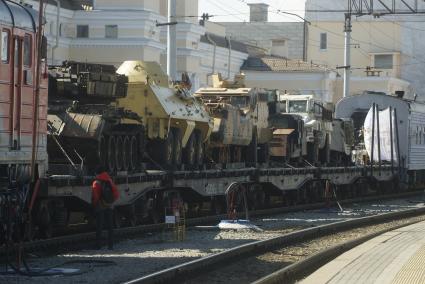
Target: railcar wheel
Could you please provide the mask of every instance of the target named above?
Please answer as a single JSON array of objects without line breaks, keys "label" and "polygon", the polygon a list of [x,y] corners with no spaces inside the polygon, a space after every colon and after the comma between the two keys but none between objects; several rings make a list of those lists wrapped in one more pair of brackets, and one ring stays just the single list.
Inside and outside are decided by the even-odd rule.
[{"label": "railcar wheel", "polygon": [[195,164],[196,152],[195,146],[196,142],[195,132],[194,134],[193,132],[190,136],[185,148],[184,147],[183,156],[183,163],[189,166],[193,166]]},{"label": "railcar wheel", "polygon": [[130,140],[129,151],[129,167],[132,171],[136,170],[139,163],[138,147],[137,138],[134,136],[132,136]]},{"label": "railcar wheel", "polygon": [[124,145],[123,140],[121,136],[119,136],[116,138],[116,142],[115,159],[116,169],[119,171],[123,169],[124,148]]},{"label": "railcar wheel", "polygon": [[127,136],[126,135],[123,141],[123,170],[128,171],[130,168],[130,162],[131,158],[130,153],[131,149],[130,138]]},{"label": "railcar wheel", "polygon": [[204,157],[204,144],[203,144],[201,131],[197,130],[194,131],[195,137],[195,164],[196,166],[200,166],[203,165]]},{"label": "railcar wheel", "polygon": [[115,138],[116,137],[110,136],[108,140],[107,155],[108,159],[107,164],[109,171],[113,172],[115,169],[116,163],[115,165],[116,159],[116,143]]},{"label": "railcar wheel", "polygon": [[172,130],[174,134],[173,154],[173,165],[176,166],[180,166],[182,162],[182,137],[181,130],[177,128],[173,128]]}]

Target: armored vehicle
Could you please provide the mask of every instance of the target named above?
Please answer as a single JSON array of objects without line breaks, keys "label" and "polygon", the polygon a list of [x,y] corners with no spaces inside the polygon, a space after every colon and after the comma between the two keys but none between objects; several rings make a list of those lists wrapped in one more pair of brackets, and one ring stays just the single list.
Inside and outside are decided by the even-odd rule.
[{"label": "armored vehicle", "polygon": [[64,62],[62,66],[49,67],[49,87],[48,136],[49,159],[51,163],[64,164],[72,164],[76,170],[78,165],[91,171],[98,165],[106,166],[110,171],[135,170],[139,167],[144,150],[144,129],[141,116],[127,109],[122,108],[112,105],[116,99],[126,97],[128,77],[117,74],[114,66],[108,65],[73,62]]},{"label": "armored vehicle", "polygon": [[219,74],[212,75],[213,86],[199,89],[194,95],[204,104],[214,121],[214,127],[211,135],[209,147],[209,152],[215,162],[221,163],[238,162],[248,162],[253,163],[268,161],[268,143],[272,137],[271,130],[268,126],[268,117],[269,113],[268,109],[267,100],[268,93],[256,88],[246,88],[244,81],[244,75],[236,75],[234,81],[229,81],[223,80]]},{"label": "armored vehicle", "polygon": [[[325,108],[323,102],[317,99],[315,99],[314,94],[303,95],[283,93],[277,96],[277,108],[281,114],[288,114],[280,118],[288,122],[280,122],[287,125],[292,120],[292,124],[297,124],[300,132],[298,135],[302,139],[298,143],[299,153],[303,156],[305,152],[303,152],[304,147],[303,144],[306,143],[306,158],[311,163],[320,163],[325,164],[330,162],[330,148],[332,128],[332,111]],[[274,136],[276,140],[279,134],[283,130],[279,130]],[[290,128],[285,132],[287,132],[296,128]],[[274,123],[279,127],[279,123],[275,122]],[[299,118],[301,118],[303,122],[301,123]]]},{"label": "armored vehicle", "polygon": [[[184,84],[174,84],[170,83],[168,76],[164,73],[159,64],[155,62],[131,61],[126,61],[118,68],[117,73],[124,75],[128,78],[128,85],[127,96],[116,99],[116,106],[138,114],[142,119],[142,124],[146,130],[147,144],[146,154],[150,160],[159,165],[176,167],[184,164],[189,167],[196,167],[202,165],[204,157],[204,143],[208,140],[212,127],[212,122],[204,107],[197,101]],[[124,122],[128,124],[140,123],[131,119],[125,119]]]}]

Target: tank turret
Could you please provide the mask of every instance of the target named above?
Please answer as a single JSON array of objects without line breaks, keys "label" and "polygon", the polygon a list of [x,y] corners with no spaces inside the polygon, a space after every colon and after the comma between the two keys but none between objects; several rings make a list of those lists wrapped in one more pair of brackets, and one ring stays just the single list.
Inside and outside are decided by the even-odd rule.
[{"label": "tank turret", "polygon": [[128,77],[118,74],[114,66],[108,65],[71,62],[64,62],[62,66],[49,67],[49,79],[48,142],[51,163],[79,165],[84,165],[89,171],[93,171],[96,166],[103,165],[111,171],[133,171],[140,167],[144,149],[144,127],[142,123],[142,117],[130,110],[112,104],[116,99],[126,97]]}]

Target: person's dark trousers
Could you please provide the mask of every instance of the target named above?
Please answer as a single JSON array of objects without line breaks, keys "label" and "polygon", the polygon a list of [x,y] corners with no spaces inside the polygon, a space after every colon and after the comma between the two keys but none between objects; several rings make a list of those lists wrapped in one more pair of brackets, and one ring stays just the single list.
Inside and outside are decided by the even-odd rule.
[{"label": "person's dark trousers", "polygon": [[101,248],[102,238],[102,230],[104,226],[106,220],[106,225],[108,232],[108,247],[109,249],[113,249],[113,209],[111,208],[102,208],[104,209],[97,208],[96,211],[96,236],[97,248],[99,249]]}]

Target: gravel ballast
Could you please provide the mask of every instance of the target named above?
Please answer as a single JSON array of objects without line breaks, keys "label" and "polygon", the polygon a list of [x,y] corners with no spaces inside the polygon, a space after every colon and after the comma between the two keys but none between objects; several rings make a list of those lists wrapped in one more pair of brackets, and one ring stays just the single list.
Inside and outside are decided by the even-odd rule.
[{"label": "gravel ballast", "polygon": [[[339,212],[334,208],[276,215],[252,220],[252,223],[263,230],[236,230],[220,231],[214,228],[188,228],[184,242],[175,242],[170,232],[147,234],[143,237],[136,239],[122,241],[116,244],[113,251],[105,250],[86,250],[75,252],[63,253],[52,256],[33,256],[28,260],[30,267],[44,268],[75,260],[105,260],[112,261],[116,264],[112,266],[99,266],[95,264],[72,264],[60,267],[76,268],[81,269],[82,274],[71,276],[29,277],[12,275],[6,276],[0,276],[0,283],[45,283],[50,282],[63,284],[68,283],[118,283],[136,278],[176,265],[228,249],[249,242],[271,238],[299,229],[356,218],[424,206],[421,199],[417,198],[390,200],[379,202],[370,202],[366,204],[355,204],[345,207],[343,212]],[[195,280],[189,283],[197,283],[201,281],[205,283],[247,283],[283,267],[282,264],[289,264],[319,250],[343,241],[367,233],[359,229],[344,233],[330,236],[327,240],[320,241],[316,240],[309,245],[278,250],[258,257],[256,261],[258,265],[252,262],[236,267],[229,266],[230,273],[221,273],[208,275],[204,278]],[[257,278],[257,272],[264,270],[264,266],[271,268]],[[252,276],[245,279],[240,278],[243,274]],[[376,229],[386,225],[373,226],[370,230]]]}]

